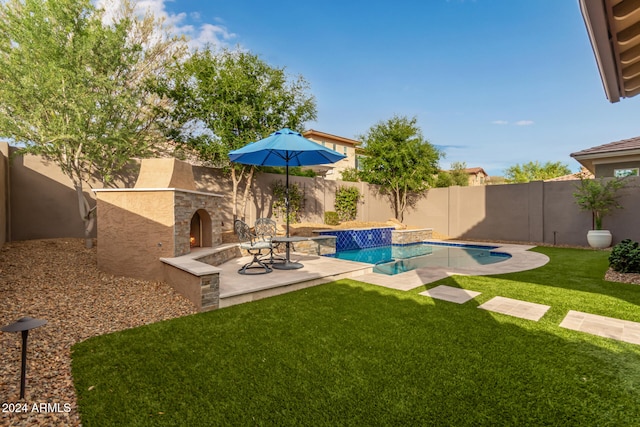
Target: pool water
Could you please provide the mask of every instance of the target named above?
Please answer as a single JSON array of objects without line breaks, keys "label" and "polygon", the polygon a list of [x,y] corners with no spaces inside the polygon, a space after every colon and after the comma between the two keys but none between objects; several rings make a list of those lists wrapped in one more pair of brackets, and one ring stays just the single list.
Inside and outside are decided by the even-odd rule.
[{"label": "pool water", "polygon": [[497,247],[490,246],[468,245],[458,244],[454,245],[444,244],[433,244],[418,243],[405,245],[390,245],[359,249],[340,251],[331,256],[341,259],[366,263],[375,265],[373,271],[381,274],[393,275],[425,267],[455,267],[460,268],[491,264],[503,261],[511,257],[509,254],[492,251]]}]

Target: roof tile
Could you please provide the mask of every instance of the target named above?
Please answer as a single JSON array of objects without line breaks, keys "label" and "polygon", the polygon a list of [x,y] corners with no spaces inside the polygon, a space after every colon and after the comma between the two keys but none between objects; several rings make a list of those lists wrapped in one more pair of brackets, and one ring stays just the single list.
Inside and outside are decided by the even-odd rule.
[{"label": "roof tile", "polygon": [[630,150],[636,150],[640,149],[640,137],[635,137],[633,138],[627,139],[609,143],[593,147],[570,154],[571,157],[593,154],[597,154],[615,152]]}]

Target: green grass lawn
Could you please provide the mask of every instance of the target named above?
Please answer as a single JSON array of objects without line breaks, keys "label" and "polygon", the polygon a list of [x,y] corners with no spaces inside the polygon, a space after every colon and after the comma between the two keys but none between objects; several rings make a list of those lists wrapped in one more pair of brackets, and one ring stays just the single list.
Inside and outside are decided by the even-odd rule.
[{"label": "green grass lawn", "polygon": [[[570,309],[640,322],[640,287],[603,281],[608,252],[550,248],[537,248],[551,258],[550,264],[532,271],[489,277],[452,277],[409,292],[400,292],[347,279],[267,299],[89,339],[73,347],[73,371],[83,426],[134,425],[308,425],[396,426],[401,425],[542,425],[575,426],[596,425],[627,426],[640,424],[640,347],[561,328],[557,325]],[[479,304],[497,295],[550,305],[551,309],[538,323],[476,309]],[[423,290],[442,284],[483,292],[476,299],[460,305],[417,295]]]}]

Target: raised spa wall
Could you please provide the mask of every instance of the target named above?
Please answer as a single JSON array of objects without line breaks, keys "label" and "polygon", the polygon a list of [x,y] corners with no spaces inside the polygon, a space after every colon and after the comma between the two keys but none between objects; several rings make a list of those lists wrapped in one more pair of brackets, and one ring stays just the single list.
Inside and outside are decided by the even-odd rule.
[{"label": "raised spa wall", "polygon": [[[318,234],[318,237],[314,237],[309,243],[305,242],[308,246],[308,251],[304,246],[299,243],[295,243],[295,251],[316,255],[332,254],[338,251],[350,250],[357,249],[389,245],[402,245],[420,242],[431,239],[433,234],[433,229],[429,228],[419,229],[396,229],[392,227],[384,227],[380,228],[366,228],[331,230],[315,230],[313,234]],[[322,252],[319,252],[320,245],[312,241],[315,239],[323,239],[328,239],[323,241]]]}]

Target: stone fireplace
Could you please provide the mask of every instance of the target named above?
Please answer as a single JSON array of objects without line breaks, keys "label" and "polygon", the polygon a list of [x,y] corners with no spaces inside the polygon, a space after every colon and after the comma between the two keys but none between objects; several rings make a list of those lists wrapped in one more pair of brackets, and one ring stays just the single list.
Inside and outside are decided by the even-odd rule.
[{"label": "stone fireplace", "polygon": [[97,206],[98,267],[105,272],[148,280],[164,280],[163,264],[160,259],[178,257],[189,254],[193,249],[212,247],[221,244],[221,204],[222,196],[214,194],[197,191],[190,164],[173,159],[144,159],[141,164],[140,174],[133,189],[106,189],[96,190]]}]

